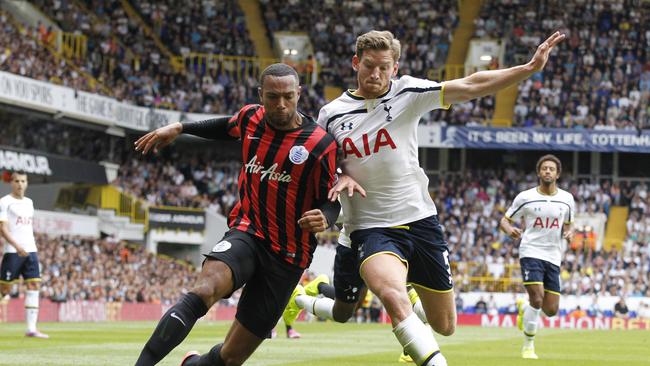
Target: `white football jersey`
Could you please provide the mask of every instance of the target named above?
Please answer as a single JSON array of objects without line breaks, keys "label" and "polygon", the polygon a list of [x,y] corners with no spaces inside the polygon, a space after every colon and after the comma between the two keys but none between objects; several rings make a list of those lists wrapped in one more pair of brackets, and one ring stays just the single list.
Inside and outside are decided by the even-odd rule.
[{"label": "white football jersey", "polygon": [[[30,252],[37,252],[33,230],[33,223],[34,209],[32,199],[25,197],[18,199],[9,194],[0,199],[0,220],[7,224],[9,233],[16,242],[22,246],[25,251]],[[16,249],[7,243],[4,244],[4,253],[16,253]]]},{"label": "white football jersey", "polygon": [[562,233],[563,225],[572,223],[575,215],[575,203],[572,194],[564,190],[558,188],[554,195],[547,195],[540,193],[537,187],[519,193],[506,213],[506,218],[510,220],[517,220],[523,217],[525,222],[525,227],[520,246],[519,253],[520,258],[528,257],[545,260],[560,267],[562,254]]},{"label": "white football jersey", "polygon": [[434,109],[447,108],[443,101],[444,84],[408,76],[392,81],[388,92],[375,99],[364,99],[348,91],[322,108],[319,114],[318,123],[336,138],[343,170],[360,184],[367,192],[366,199],[357,194],[350,198],[345,194],[341,194],[341,202],[345,218],[344,223],[345,233],[349,234],[356,230],[377,227],[389,227],[404,224],[437,214],[437,210],[428,190],[428,178],[419,165],[417,127],[422,115]]}]

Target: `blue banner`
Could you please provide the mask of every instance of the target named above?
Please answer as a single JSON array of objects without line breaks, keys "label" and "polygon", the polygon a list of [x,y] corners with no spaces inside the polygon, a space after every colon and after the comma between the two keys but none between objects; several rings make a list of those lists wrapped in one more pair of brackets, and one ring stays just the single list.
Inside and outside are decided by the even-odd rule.
[{"label": "blue banner", "polygon": [[419,129],[420,139],[420,146],[460,148],[495,149],[585,151],[650,153],[650,130],[636,131],[607,131],[563,129],[504,128],[467,127],[445,126],[423,126]]}]

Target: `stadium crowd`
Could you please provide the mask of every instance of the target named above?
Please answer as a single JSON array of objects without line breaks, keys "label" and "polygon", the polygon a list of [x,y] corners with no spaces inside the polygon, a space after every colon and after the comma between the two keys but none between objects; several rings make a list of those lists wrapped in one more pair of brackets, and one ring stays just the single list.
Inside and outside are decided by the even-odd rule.
[{"label": "stadium crowd", "polygon": [[193,267],[185,263],[145,252],[143,246],[131,246],[111,238],[101,239],[61,236],[53,237],[37,233],[36,240],[39,246],[39,256],[42,267],[42,285],[41,296],[56,302],[62,302],[70,300],[92,300],[112,302],[143,302],[171,304],[194,283],[197,273]]},{"label": "stadium crowd", "polygon": [[220,161],[196,152],[187,154],[173,154],[145,159],[134,158],[125,160],[125,164],[120,167],[117,178],[112,184],[126,192],[144,199],[149,205],[161,205],[200,208],[227,216],[238,199],[237,187],[240,164],[233,161]]},{"label": "stadium crowd", "polygon": [[650,38],[650,31],[642,26],[650,21],[650,4],[644,1],[632,0],[600,1],[511,1],[491,0],[483,4],[481,16],[477,19],[475,35],[480,38],[503,39],[507,46],[505,59],[508,66],[524,62],[529,58],[532,50],[549,34],[558,29],[567,34],[567,40],[558,47],[545,69],[526,81],[520,84],[513,125],[524,127],[589,128],[605,130],[626,129],[630,130],[650,128]]},{"label": "stadium crowd", "polygon": [[[251,41],[246,27],[244,15],[237,1],[233,0],[221,1],[181,2],[170,0],[162,1],[131,1],[137,8],[144,19],[164,44],[169,47],[177,54],[185,55],[194,52],[246,56],[254,56],[254,47]],[[86,2],[107,2],[103,0],[86,0]],[[227,33],[228,37],[224,37]]]},{"label": "stadium crowd", "polygon": [[[648,3],[636,0],[573,2],[563,8],[558,0],[543,2],[491,0],[483,4],[481,15],[476,21],[475,37],[504,39],[506,43],[505,66],[525,62],[537,44],[554,29],[562,29],[569,38],[558,48],[546,69],[520,85],[515,111],[514,126],[613,129],[641,129],[650,127],[650,61],[646,52],[650,44],[650,32],[641,31],[640,25],[649,22]],[[6,52],[0,58],[0,69],[106,95],[142,106],[206,113],[231,114],[245,104],[257,102],[257,80],[250,74],[233,75],[223,68],[190,67],[184,70],[174,70],[170,59],[127,13],[119,0],[34,0],[35,4],[64,30],[88,37],[86,57],[69,60],[50,56],[50,51],[41,45],[53,43],[53,31],[43,25],[18,31],[3,12],[0,18],[5,31],[0,41]],[[357,84],[350,62],[356,35],[373,28],[391,29],[402,42],[401,73],[427,78],[431,71],[444,65],[454,29],[459,21],[455,1],[430,3],[398,1],[373,4],[329,1],[315,3],[293,2],[289,8],[277,0],[266,0],[261,2],[268,32],[309,29],[316,60],[322,66],[318,82],[305,84],[300,109],[315,117],[324,102],[324,85],[334,85],[346,89]],[[185,56],[193,52],[251,56],[253,49],[241,11],[236,2],[199,2],[189,5],[166,1],[161,3],[137,2],[137,8],[143,18],[174,53]],[[449,111],[435,111],[423,117],[423,123],[486,125],[491,119],[495,104],[494,96],[453,106]],[[307,19],[319,19],[314,25]],[[98,83],[83,74],[91,74]],[[219,37],[227,32],[231,37]]]}]

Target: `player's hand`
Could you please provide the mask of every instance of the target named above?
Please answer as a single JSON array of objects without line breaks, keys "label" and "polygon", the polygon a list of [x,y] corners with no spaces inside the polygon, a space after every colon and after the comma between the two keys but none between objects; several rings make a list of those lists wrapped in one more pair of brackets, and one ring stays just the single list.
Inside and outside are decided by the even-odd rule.
[{"label": "player's hand", "polygon": [[521,229],[514,227],[512,229],[508,234],[512,239],[517,240],[521,238]]},{"label": "player's hand", "polygon": [[566,38],[566,35],[561,33],[558,30],[542,43],[538,47],[536,51],[529,64],[535,72],[542,70],[546,64],[548,60],[550,53],[555,46],[560,42]]},{"label": "player's hand", "polygon": [[28,256],[28,252],[25,251],[23,247],[19,246],[18,246],[15,248],[17,253],[20,257],[24,257]]},{"label": "player's hand", "polygon": [[146,134],[140,138],[134,143],[136,151],[140,151],[145,154],[152,150],[155,154],[162,148],[168,145],[176,139],[176,137],[182,133],[182,125],[180,122],[176,122],[157,129]]},{"label": "player's hand", "polygon": [[569,243],[572,242],[574,235],[574,231],[572,228],[567,230],[563,233],[563,238],[569,242]]},{"label": "player's hand", "polygon": [[328,194],[328,198],[333,202],[337,199],[342,192],[347,190],[349,198],[353,196],[354,192],[358,192],[362,197],[366,198],[366,193],[364,189],[353,179],[349,176],[344,174],[340,174],[338,179],[334,187],[329,190]]},{"label": "player's hand", "polygon": [[321,232],[326,230],[328,226],[328,223],[326,218],[320,209],[316,209],[305,212],[302,216],[298,221],[299,226],[304,230],[307,230],[313,233]]}]

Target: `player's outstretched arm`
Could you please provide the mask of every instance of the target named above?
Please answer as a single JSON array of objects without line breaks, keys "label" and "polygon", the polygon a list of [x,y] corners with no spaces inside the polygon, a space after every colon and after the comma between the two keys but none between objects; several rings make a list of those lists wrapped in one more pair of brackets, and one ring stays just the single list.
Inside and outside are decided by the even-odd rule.
[{"label": "player's outstretched arm", "polygon": [[228,123],[231,117],[221,117],[202,121],[181,123],[177,122],[159,128],[146,134],[135,142],[135,151],[141,151],[145,154],[152,150],[155,154],[162,148],[168,145],[176,139],[181,133],[189,134],[208,139],[218,140],[233,139],[235,138],[228,133]]},{"label": "player's outstretched arm", "polygon": [[172,142],[182,133],[183,127],[179,121],[157,129],[146,134],[140,138],[134,143],[135,147],[135,151],[139,151],[146,155],[150,150],[156,153],[162,148],[168,145]]},{"label": "player's outstretched arm", "polygon": [[500,222],[500,228],[509,236],[513,239],[516,240],[521,238],[521,230],[513,225],[509,219],[505,217],[503,217]]},{"label": "player's outstretched arm", "polygon": [[492,94],[509,86],[520,82],[526,79],[535,73],[543,69],[547,62],[551,51],[558,43],[565,39],[565,35],[557,31],[537,47],[536,53],[528,63],[505,69],[484,71],[480,71],[463,78],[448,81],[444,83],[444,99],[445,103],[450,104],[459,103]]}]

